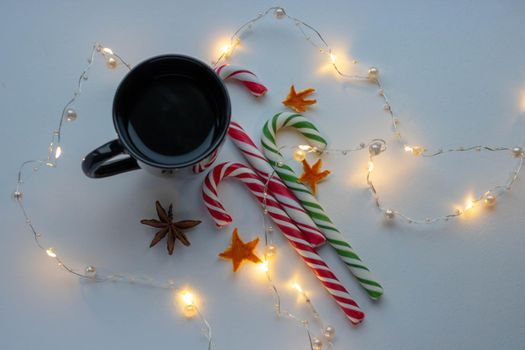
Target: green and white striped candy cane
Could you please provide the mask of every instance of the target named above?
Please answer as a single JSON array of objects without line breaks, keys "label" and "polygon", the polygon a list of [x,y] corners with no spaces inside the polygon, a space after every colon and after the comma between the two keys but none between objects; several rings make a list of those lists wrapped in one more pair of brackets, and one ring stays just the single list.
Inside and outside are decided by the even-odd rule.
[{"label": "green and white striped candy cane", "polygon": [[286,127],[293,127],[307,139],[311,146],[322,150],[326,148],[327,144],[325,140],[320,134],[318,130],[310,121],[300,114],[285,112],[277,114],[265,123],[263,128],[262,143],[264,154],[278,175],[295,195],[318,227],[325,235],[328,241],[335,249],[337,253],[367,292],[370,298],[379,299],[383,293],[383,288],[372,276],[369,269],[365,266],[361,259],[353,249],[347,240],[335,226],[318,201],[311,193],[309,189],[298,181],[298,177],[292,169],[284,163],[284,159],[276,143],[276,132]]}]

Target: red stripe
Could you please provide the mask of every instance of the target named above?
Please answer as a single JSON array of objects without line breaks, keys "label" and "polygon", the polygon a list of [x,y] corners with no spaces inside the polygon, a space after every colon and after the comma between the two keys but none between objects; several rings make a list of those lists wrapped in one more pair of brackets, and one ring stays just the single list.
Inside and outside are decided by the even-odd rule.
[{"label": "red stripe", "polygon": [[[306,229],[308,229],[315,232],[320,232],[317,227],[314,227],[306,224],[301,223],[297,225],[301,225],[299,226],[304,227]],[[324,237],[323,235],[322,237]]]},{"label": "red stripe", "polygon": [[226,211],[220,202],[213,198],[208,196],[207,194],[203,193],[203,199],[205,200],[205,204],[213,205],[214,206],[221,210],[222,210]]},{"label": "red stripe", "polygon": [[[359,307],[355,301],[351,299],[343,297],[336,295],[334,295],[334,298],[339,302],[347,304],[353,306],[357,308],[359,308]],[[360,312],[361,311],[355,310],[358,312]],[[349,309],[347,310],[351,310],[353,309]],[[329,286],[328,288],[330,288]]]},{"label": "red stripe", "polygon": [[263,85],[259,83],[246,81],[239,80],[242,84],[246,86],[250,91],[255,92],[262,95],[263,94],[267,91],[267,88]]},{"label": "red stripe", "polygon": [[227,225],[233,222],[233,218],[221,212],[219,212],[215,210],[208,207],[209,208],[207,208],[210,214],[215,221],[220,220],[225,222],[225,224],[218,225],[220,224],[217,221],[216,224],[218,226],[222,226]]},{"label": "red stripe", "polygon": [[[213,184],[212,183],[212,177],[213,179],[216,175],[216,171],[214,171],[218,169],[217,166],[215,169],[208,174],[209,175],[205,177],[204,183],[205,187],[209,189],[216,197],[217,195],[217,190]],[[216,178],[214,181],[215,181],[216,184]],[[205,194],[204,191],[203,194]]]},{"label": "red stripe", "polygon": [[265,157],[262,154],[258,153],[253,153],[249,151],[243,150],[242,151],[243,153],[247,155],[252,156],[255,158],[257,158],[263,161],[267,161]]},{"label": "red stripe", "polygon": [[251,139],[249,139],[248,135],[241,129],[242,130],[235,129],[241,127],[237,126],[230,125],[230,127],[228,131],[229,136],[230,136],[235,139],[242,143],[246,143],[253,147],[257,147],[256,146]]},{"label": "red stripe", "polygon": [[[280,201],[279,202],[283,208],[289,208],[293,210],[298,210],[296,211],[303,210],[297,207],[290,204],[284,203]],[[294,221],[292,220],[293,222],[298,225],[300,225],[301,224]],[[272,192],[270,187],[269,186],[270,192]],[[275,195],[273,192],[272,195],[273,193],[275,197]]]},{"label": "red stripe", "polygon": [[223,68],[227,66],[227,64],[223,64],[223,65],[217,68],[216,71],[219,76]]},{"label": "red stripe", "polygon": [[257,76],[252,72],[248,70],[242,69],[239,70],[236,70],[234,71],[224,78],[225,79],[234,78],[235,80],[234,76],[238,74],[245,73],[249,74],[255,77]]},{"label": "red stripe", "polygon": [[236,121],[231,121],[230,125],[234,126],[240,129],[242,129],[242,128],[239,123],[235,122]]}]

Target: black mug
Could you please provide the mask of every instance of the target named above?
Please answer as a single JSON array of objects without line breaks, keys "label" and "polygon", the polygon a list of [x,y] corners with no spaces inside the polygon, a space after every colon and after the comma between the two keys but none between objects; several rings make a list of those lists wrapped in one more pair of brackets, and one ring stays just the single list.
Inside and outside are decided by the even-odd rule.
[{"label": "black mug", "polygon": [[209,66],[192,57],[171,54],[151,58],[139,64],[128,73],[117,88],[113,103],[113,122],[118,138],[103,145],[88,154],[82,161],[82,169],[87,176],[93,178],[102,178],[141,168],[157,174],[170,174],[179,169],[190,168],[197,173],[203,171],[214,161],[226,135],[230,120],[231,108],[229,96],[223,82]]}]

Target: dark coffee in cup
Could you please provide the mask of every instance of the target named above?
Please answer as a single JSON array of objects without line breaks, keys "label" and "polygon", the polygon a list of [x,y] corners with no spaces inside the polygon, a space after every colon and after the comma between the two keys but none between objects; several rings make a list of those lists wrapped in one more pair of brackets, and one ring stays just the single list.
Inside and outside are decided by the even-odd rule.
[{"label": "dark coffee in cup", "polygon": [[[224,139],[230,121],[230,101],[223,83],[211,68],[194,58],[178,55],[166,55],[152,58],[138,65],[124,78],[116,92],[113,105],[113,122],[119,138],[98,148],[86,156],[82,165],[85,174],[90,177],[106,177],[142,167],[157,172],[164,173],[191,166],[202,169],[202,165],[211,163]],[[128,154],[129,158],[112,160],[117,154]]]}]

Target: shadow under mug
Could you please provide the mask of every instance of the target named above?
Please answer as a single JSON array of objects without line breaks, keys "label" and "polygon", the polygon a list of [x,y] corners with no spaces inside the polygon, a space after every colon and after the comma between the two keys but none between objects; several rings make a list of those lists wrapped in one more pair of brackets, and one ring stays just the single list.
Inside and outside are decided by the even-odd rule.
[{"label": "shadow under mug", "polygon": [[118,138],[99,147],[88,154],[82,161],[82,169],[87,176],[93,178],[102,178],[141,168],[157,174],[170,174],[179,169],[191,167],[194,172],[203,171],[214,161],[226,135],[231,115],[230,99],[222,81],[210,67],[197,59],[187,56],[170,54],[151,58],[139,64],[128,73],[118,87],[113,102],[113,122]]}]

